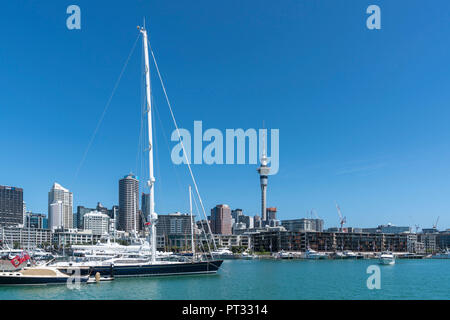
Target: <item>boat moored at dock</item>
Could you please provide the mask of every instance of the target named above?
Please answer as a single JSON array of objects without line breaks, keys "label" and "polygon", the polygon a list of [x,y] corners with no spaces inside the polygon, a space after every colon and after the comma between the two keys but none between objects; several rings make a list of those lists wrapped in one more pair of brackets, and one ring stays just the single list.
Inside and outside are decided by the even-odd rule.
[{"label": "boat moored at dock", "polygon": [[379,258],[379,263],[383,265],[394,265],[395,263],[395,257],[392,253],[388,252],[384,252],[386,253],[382,253]]},{"label": "boat moored at dock", "polygon": [[0,285],[43,285],[66,284],[70,281],[75,280],[79,281],[81,283],[86,283],[89,278],[89,274],[85,275],[78,275],[67,272],[67,273],[61,271],[55,267],[44,266],[35,267],[25,268],[21,270],[17,271],[3,272],[0,273]]}]

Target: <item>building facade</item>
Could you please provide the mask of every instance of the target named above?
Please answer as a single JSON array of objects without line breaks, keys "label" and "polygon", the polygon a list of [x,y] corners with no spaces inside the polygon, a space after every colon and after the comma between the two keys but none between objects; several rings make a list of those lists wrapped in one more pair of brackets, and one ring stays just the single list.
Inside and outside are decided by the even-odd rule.
[{"label": "building facade", "polygon": [[139,229],[139,180],[134,174],[130,174],[119,180],[119,229],[128,232],[137,232]]},{"label": "building facade", "polygon": [[17,248],[30,249],[43,246],[50,245],[52,241],[52,235],[50,230],[46,229],[28,228],[6,227],[0,227],[0,247],[5,246],[12,248]]},{"label": "building facade", "polygon": [[49,209],[49,218],[48,222],[49,224],[49,228],[51,231],[64,228],[63,221],[64,206],[62,201],[57,201],[50,204]]},{"label": "building facade", "polygon": [[110,225],[110,217],[106,214],[102,213],[98,211],[92,211],[92,212],[85,214],[83,220],[84,218],[83,226],[84,224],[84,230],[91,230],[94,235],[104,235],[109,234],[110,228],[109,223]]},{"label": "building facade", "polygon": [[67,189],[63,187],[59,184],[55,182],[48,194],[48,211],[50,214],[51,204],[60,202],[62,204],[62,208],[61,223],[63,228],[69,229],[73,229],[73,194]]},{"label": "building facade", "polygon": [[358,252],[379,252],[388,250],[395,252],[408,252],[408,234],[392,234],[370,233],[314,232],[276,231],[271,231],[267,232],[260,232],[252,234],[252,249],[256,251],[277,252],[282,250],[287,251],[305,251],[309,248],[318,251],[324,251],[331,252],[348,250]]},{"label": "building facade", "polygon": [[213,234],[225,234],[232,235],[232,222],[231,211],[228,205],[222,204],[211,209],[211,230]]},{"label": "building facade", "polygon": [[300,219],[283,220],[282,219],[281,224],[286,230],[291,231],[312,231],[321,232],[323,231],[324,221],[321,219],[314,219],[302,218]]},{"label": "building facade", "polygon": [[12,226],[16,225],[23,224],[24,220],[24,210],[23,193],[23,189],[14,187],[4,186],[0,186],[0,226]]},{"label": "building facade", "polygon": [[29,228],[40,229],[47,229],[48,227],[48,223],[46,215],[38,213],[27,212],[24,227],[26,228],[31,227]]}]

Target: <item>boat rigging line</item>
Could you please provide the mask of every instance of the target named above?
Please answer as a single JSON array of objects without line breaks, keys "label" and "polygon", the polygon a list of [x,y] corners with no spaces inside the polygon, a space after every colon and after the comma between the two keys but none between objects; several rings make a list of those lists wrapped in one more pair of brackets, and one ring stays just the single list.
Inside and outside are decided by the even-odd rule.
[{"label": "boat rigging line", "polygon": [[80,170],[86,158],[90,148],[94,140],[99,129],[108,109],[114,95],[117,89],[121,79],[124,73],[130,59],[133,53],[140,36],[140,34],[138,34],[132,48],[116,81],[112,91],[101,115],[94,131],[88,144],[88,145],[78,166],[75,174],[75,178],[77,178]]},{"label": "boat rigging line", "polygon": [[[203,202],[201,198],[195,178],[193,174],[189,159],[187,158],[187,154],[179,130],[171,105],[170,101],[168,97],[164,83],[161,75],[159,69],[154,53],[149,40],[147,39],[148,44],[155,66],[158,75],[164,94],[166,101],[168,105],[171,116],[179,138],[180,143],[182,148],[184,157],[190,173],[196,193],[198,198],[206,221],[207,221],[206,213]],[[217,249],[215,242],[213,237],[212,239],[214,250],[218,250]],[[210,234],[212,233],[209,223],[207,223]]]}]

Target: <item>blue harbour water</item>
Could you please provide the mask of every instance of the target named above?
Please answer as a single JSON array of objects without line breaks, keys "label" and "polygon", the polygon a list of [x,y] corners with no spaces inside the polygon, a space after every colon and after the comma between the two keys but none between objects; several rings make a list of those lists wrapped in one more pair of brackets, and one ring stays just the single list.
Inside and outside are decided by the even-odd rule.
[{"label": "blue harbour water", "polygon": [[274,299],[278,300],[303,299],[450,299],[450,260],[424,259],[426,260],[398,260],[394,266],[379,266],[381,271],[381,288],[369,290],[366,283],[370,274],[366,273],[367,267],[373,264],[377,265],[377,260],[326,260],[322,261],[288,260],[226,260],[218,274],[215,275],[117,279],[111,282],[81,285],[80,289],[71,290],[64,286],[6,287],[0,287],[0,300],[13,299],[165,299],[210,299],[214,300],[223,299],[227,300],[238,299],[246,300],[259,299]]}]

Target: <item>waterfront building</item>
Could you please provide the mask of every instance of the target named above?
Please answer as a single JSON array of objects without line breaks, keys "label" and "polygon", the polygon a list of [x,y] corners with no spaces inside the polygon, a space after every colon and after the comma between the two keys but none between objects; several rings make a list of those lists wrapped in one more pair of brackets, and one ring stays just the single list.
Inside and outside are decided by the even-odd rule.
[{"label": "waterfront building", "polygon": [[231,211],[228,205],[224,204],[216,205],[211,211],[211,230],[213,234],[225,234],[232,235],[232,222]]},{"label": "waterfront building", "polygon": [[236,247],[239,246],[247,248],[249,247],[250,237],[249,235],[229,235],[215,234],[214,236],[214,240],[218,248],[223,247],[231,249],[232,247]]},{"label": "waterfront building", "polygon": [[446,230],[448,231],[443,231],[436,235],[436,243],[437,249],[442,250],[450,249],[450,230]]},{"label": "waterfront building", "polygon": [[85,214],[83,220],[84,218],[83,226],[84,224],[84,230],[91,230],[93,234],[98,235],[102,235],[109,234],[110,226],[109,227],[110,221],[110,219],[108,215],[104,213],[97,211],[92,211],[92,212]]},{"label": "waterfront building", "polygon": [[[173,248],[186,248],[191,247],[191,218],[190,214],[185,214],[178,212],[170,214],[162,215],[158,215],[158,222],[156,225],[156,233],[164,243],[164,247],[168,250],[171,250]],[[195,217],[192,218],[195,220]]]},{"label": "waterfront building", "polygon": [[139,180],[134,174],[130,174],[119,180],[119,229],[130,233],[139,231]]},{"label": "waterfront building", "polygon": [[92,230],[87,230],[65,229],[61,229],[53,231],[52,243],[58,247],[66,246],[74,244],[95,244],[101,239],[101,235],[93,234]]},{"label": "waterfront building", "polygon": [[1,243],[0,248],[2,245],[6,245],[11,248],[25,248],[27,249],[39,247],[51,244],[52,240],[52,236],[51,231],[47,229],[33,228],[21,228],[14,226],[10,226],[8,227],[0,227],[0,239]]},{"label": "waterfront building", "polygon": [[11,226],[23,224],[24,220],[24,210],[23,193],[23,189],[15,187],[5,186],[0,186],[0,226]]},{"label": "waterfront building", "polygon": [[423,243],[424,247],[426,253],[433,253],[437,251],[437,244],[436,246],[437,240],[437,234],[433,233],[419,233],[418,235],[417,233],[418,241]]},{"label": "waterfront building", "polygon": [[63,187],[59,184],[55,182],[48,194],[48,211],[50,214],[51,205],[55,203],[61,203],[62,207],[61,220],[61,224],[63,228],[69,229],[73,228],[73,194],[67,189]]},{"label": "waterfront building", "polygon": [[162,235],[191,235],[191,218],[190,214],[185,214],[178,212],[170,214],[162,215],[158,215],[158,222],[156,228],[157,234]]},{"label": "waterfront building", "polygon": [[256,232],[252,234],[251,242],[255,251],[260,251],[277,252],[282,250],[287,251],[305,251],[309,248],[318,251],[322,251],[331,252],[348,250],[358,252],[379,252],[388,250],[396,252],[408,252],[408,234],[392,234],[370,233],[354,233],[332,232],[307,232],[291,231],[269,230],[264,232]]}]

